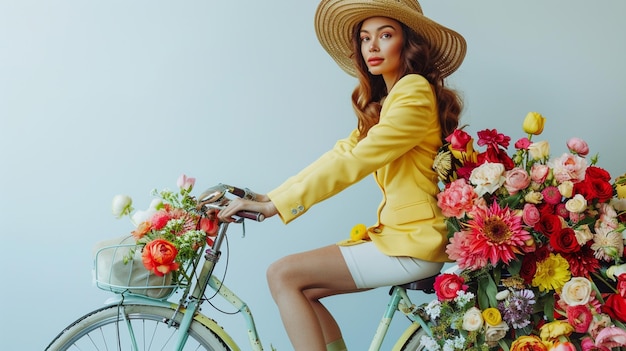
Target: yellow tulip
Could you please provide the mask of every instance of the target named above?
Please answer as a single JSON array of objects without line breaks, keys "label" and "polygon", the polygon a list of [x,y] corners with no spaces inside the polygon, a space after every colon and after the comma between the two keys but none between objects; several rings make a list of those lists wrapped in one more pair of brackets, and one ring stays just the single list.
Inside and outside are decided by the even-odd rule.
[{"label": "yellow tulip", "polygon": [[616,179],[616,185],[617,197],[620,199],[626,199],[626,174],[624,174]]},{"label": "yellow tulip", "polygon": [[542,133],[544,127],[545,119],[542,115],[536,112],[529,112],[525,118],[523,122],[523,131],[529,134],[538,135]]}]

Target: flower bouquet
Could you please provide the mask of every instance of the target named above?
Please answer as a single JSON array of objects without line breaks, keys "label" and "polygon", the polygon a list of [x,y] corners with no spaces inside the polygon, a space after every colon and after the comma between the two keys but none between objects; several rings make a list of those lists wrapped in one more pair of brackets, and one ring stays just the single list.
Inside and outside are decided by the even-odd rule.
[{"label": "flower bouquet", "polygon": [[[166,189],[160,191],[152,190],[153,199],[148,209],[134,212],[131,196],[123,195],[116,195],[113,200],[112,209],[114,215],[118,218],[129,216],[135,228],[131,233],[132,243],[124,245],[125,251],[116,245],[106,248],[114,249],[116,253],[110,260],[115,261],[107,265],[112,270],[111,274],[133,275],[143,278],[129,277],[128,281],[144,280],[146,286],[162,285],[173,286],[184,285],[190,282],[190,270],[205,244],[211,244],[218,228],[217,219],[203,217],[196,209],[197,201],[191,194],[196,179],[181,175],[177,182],[178,188],[177,192]],[[141,260],[141,266],[130,269],[118,264],[132,266],[137,260]],[[163,279],[152,279],[155,277],[166,277]],[[143,292],[148,289],[139,289]]]},{"label": "flower bouquet", "polygon": [[449,136],[435,159],[434,168],[445,187],[438,195],[438,204],[446,218],[450,238],[445,252],[458,264],[459,271],[440,275],[435,284],[437,299],[423,306],[424,314],[429,321],[433,334],[422,338],[427,350],[605,350],[626,346],[626,267],[624,254],[626,219],[626,180],[624,176],[613,180],[606,170],[596,165],[598,156],[588,157],[589,147],[581,138],[571,138],[566,143],[569,151],[558,157],[550,157],[549,142],[531,140],[542,133],[545,121],[542,115],[531,111],[523,121],[525,135],[514,143],[514,152],[506,152],[512,139],[494,129],[479,130],[477,144],[483,151],[475,149],[473,138],[461,128]]}]

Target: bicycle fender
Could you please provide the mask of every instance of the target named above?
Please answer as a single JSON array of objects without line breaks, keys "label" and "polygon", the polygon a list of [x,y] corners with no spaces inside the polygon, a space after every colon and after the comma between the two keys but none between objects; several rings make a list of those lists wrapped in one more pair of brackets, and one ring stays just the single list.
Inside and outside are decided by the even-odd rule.
[{"label": "bicycle fender", "polygon": [[240,348],[238,346],[228,333],[214,320],[206,316],[199,314],[197,314],[194,319],[205,326],[212,331],[222,339],[232,351],[240,351]]},{"label": "bicycle fender", "polygon": [[401,349],[405,344],[411,336],[417,330],[421,327],[419,323],[415,322],[413,322],[402,334],[398,339],[398,340],[394,346],[391,351],[400,351]]}]

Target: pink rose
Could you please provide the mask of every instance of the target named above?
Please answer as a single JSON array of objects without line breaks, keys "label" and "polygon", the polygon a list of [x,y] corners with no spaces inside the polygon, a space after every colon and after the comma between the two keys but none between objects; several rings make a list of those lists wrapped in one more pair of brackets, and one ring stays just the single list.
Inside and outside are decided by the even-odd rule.
[{"label": "pink rose", "polygon": [[583,351],[612,351],[608,349],[608,348],[596,346],[592,338],[588,337],[584,337],[581,341],[581,347]]},{"label": "pink rose", "polygon": [[468,288],[468,286],[464,284],[465,282],[463,278],[455,274],[447,273],[442,273],[435,278],[434,288],[437,296],[440,301],[449,301],[454,299],[457,295],[457,291],[466,291]]},{"label": "pink rose", "polygon": [[437,194],[437,204],[442,209],[442,213],[447,217],[454,217],[461,218],[474,207],[474,202],[478,197],[472,186],[467,183],[465,179],[460,178],[449,184],[441,193]]},{"label": "pink rose", "polygon": [[589,148],[587,143],[583,140],[579,138],[573,137],[568,140],[566,144],[568,148],[571,152],[581,156],[586,156],[589,152]]},{"label": "pink rose", "polygon": [[541,217],[540,211],[537,208],[534,204],[526,203],[523,208],[522,218],[523,218],[524,223],[531,227],[538,223]]},{"label": "pink rose", "polygon": [[460,129],[456,129],[453,133],[448,136],[445,140],[449,142],[452,148],[459,151],[465,151],[467,145],[472,139],[470,135],[464,131]]},{"label": "pink rose", "polygon": [[626,346],[626,331],[618,327],[614,326],[610,326],[601,330],[598,334],[595,342],[597,346],[605,347],[611,349],[617,347]]},{"label": "pink rose", "polygon": [[505,172],[505,179],[504,186],[511,195],[517,194],[517,192],[526,188],[530,185],[531,179],[527,172],[522,168],[516,167]]},{"label": "pink rose", "polygon": [[552,168],[555,179],[559,182],[570,180],[575,183],[582,181],[585,177],[585,172],[587,167],[587,163],[586,159],[576,155],[564,153],[561,157],[553,159],[548,162],[548,166]]},{"label": "pink rose", "polygon": [[534,164],[531,168],[530,175],[533,182],[541,184],[545,181],[549,173],[550,169],[547,165],[538,164]]}]

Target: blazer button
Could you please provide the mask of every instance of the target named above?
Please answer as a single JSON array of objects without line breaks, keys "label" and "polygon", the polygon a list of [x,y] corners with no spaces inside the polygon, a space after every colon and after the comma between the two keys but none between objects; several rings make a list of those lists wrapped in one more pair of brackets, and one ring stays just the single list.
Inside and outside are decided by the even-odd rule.
[{"label": "blazer button", "polygon": [[294,208],[294,209],[291,210],[292,215],[296,215],[298,212],[298,210]]},{"label": "blazer button", "polygon": [[297,209],[299,212],[303,212],[304,210],[304,206],[300,205],[300,207],[299,205]]}]

